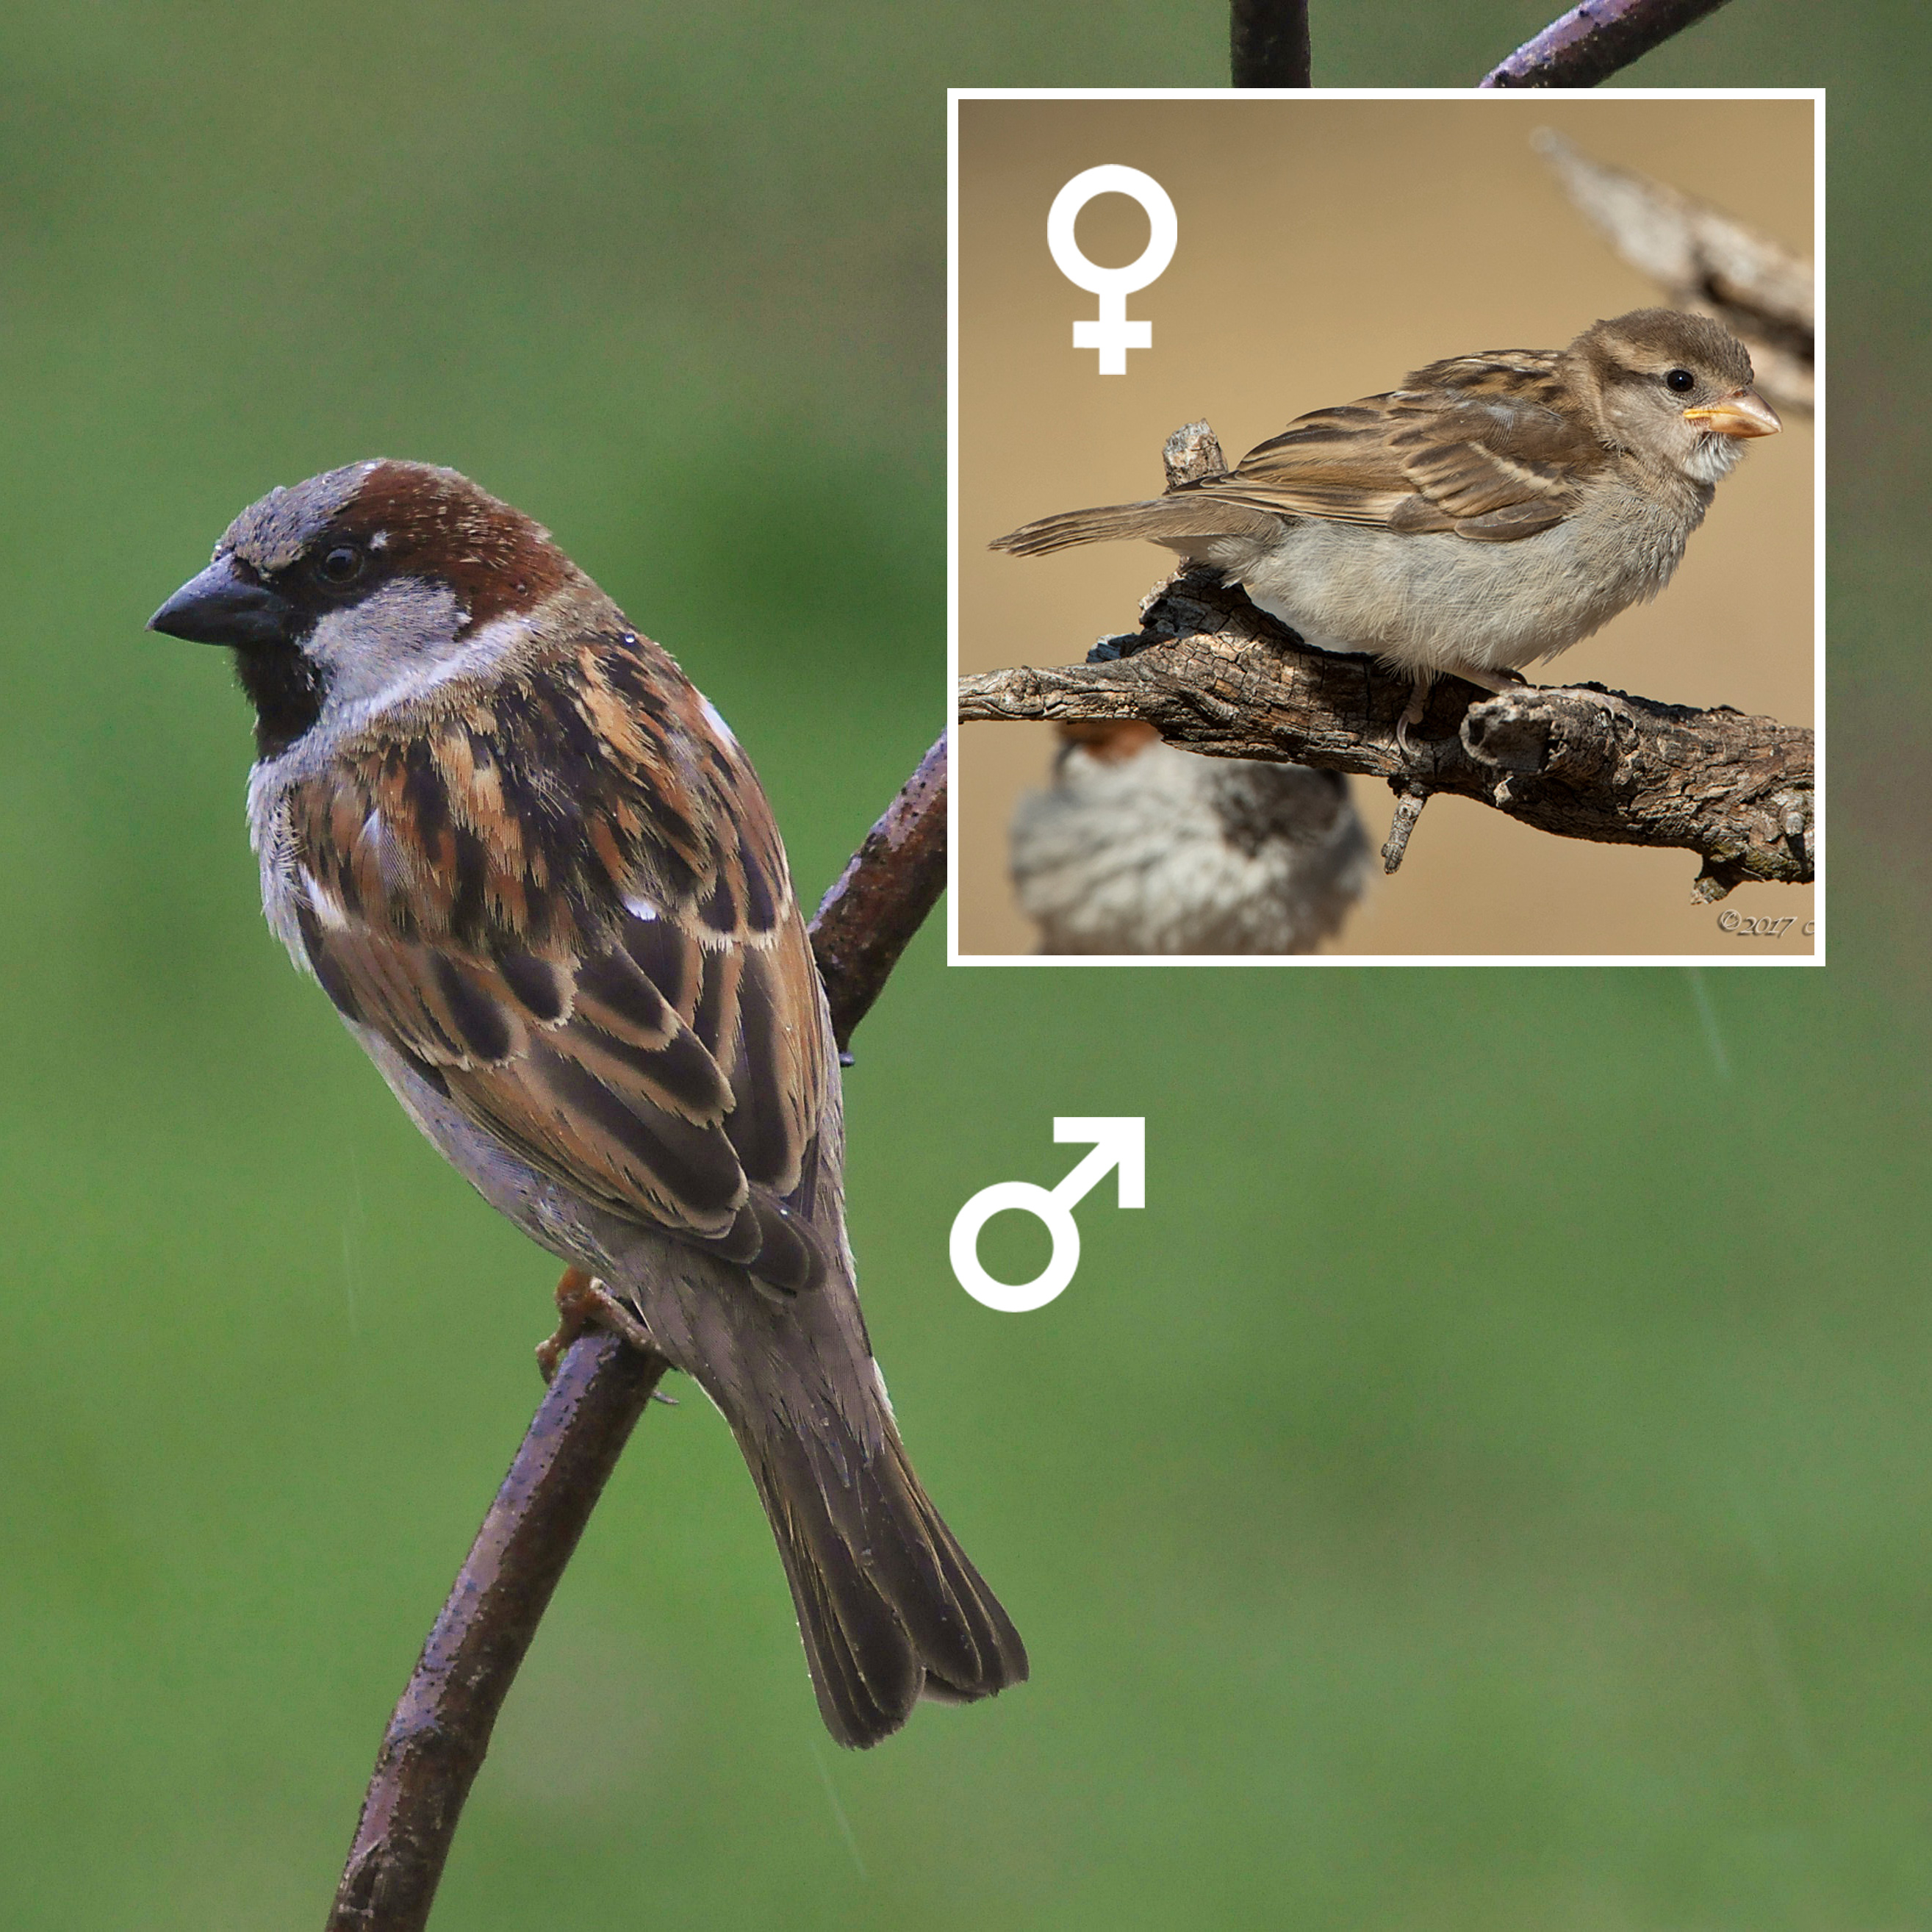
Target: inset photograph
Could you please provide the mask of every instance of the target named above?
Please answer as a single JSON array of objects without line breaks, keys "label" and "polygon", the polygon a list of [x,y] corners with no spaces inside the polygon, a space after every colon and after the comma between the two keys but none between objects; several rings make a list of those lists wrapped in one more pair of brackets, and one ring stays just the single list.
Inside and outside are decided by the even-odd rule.
[{"label": "inset photograph", "polygon": [[952,611],[956,688],[951,956],[956,962],[1817,963],[1823,958],[1817,742],[1822,673],[1815,256],[1820,94],[1074,95],[959,92],[953,98]]}]

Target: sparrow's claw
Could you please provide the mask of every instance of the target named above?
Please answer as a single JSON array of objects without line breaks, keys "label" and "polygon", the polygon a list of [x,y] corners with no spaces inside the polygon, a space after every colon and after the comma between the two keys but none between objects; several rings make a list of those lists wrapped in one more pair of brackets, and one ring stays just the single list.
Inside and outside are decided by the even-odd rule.
[{"label": "sparrow's claw", "polygon": [[545,1383],[553,1380],[566,1351],[586,1330],[599,1327],[615,1333],[633,1347],[653,1353],[656,1347],[647,1328],[626,1305],[608,1292],[601,1281],[580,1268],[567,1268],[558,1284],[554,1297],[560,1316],[557,1329],[534,1352]]},{"label": "sparrow's claw", "polygon": [[1425,715],[1435,678],[1433,671],[1418,671],[1414,675],[1410,698],[1395,727],[1395,738],[1399,749],[1406,758],[1418,757],[1423,744],[1426,743],[1415,738],[1413,728],[1420,724]]},{"label": "sparrow's claw", "polygon": [[[1436,672],[1417,671],[1409,701],[1397,723],[1395,733],[1396,744],[1406,757],[1414,758],[1434,741],[1417,739],[1412,728],[1420,723],[1425,714]],[[1458,664],[1445,673],[1496,694],[1527,687],[1529,681],[1515,669],[1495,670]]]}]

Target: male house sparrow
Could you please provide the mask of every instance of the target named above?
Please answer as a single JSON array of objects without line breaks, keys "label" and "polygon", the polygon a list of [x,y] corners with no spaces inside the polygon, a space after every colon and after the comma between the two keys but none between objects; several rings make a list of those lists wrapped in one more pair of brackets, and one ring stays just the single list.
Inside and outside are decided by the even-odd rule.
[{"label": "male house sparrow", "polygon": [[1667,584],[1720,480],[1740,458],[1742,440],[1776,433],[1780,420],[1753,389],[1750,356],[1721,325],[1694,314],[1649,308],[1594,324],[1563,351],[1492,351],[1435,362],[1409,375],[1402,389],[1304,415],[1227,472],[1180,484],[1160,499],[1049,516],[996,539],[991,547],[1029,556],[1111,538],[1144,537],[1238,580],[1255,603],[1321,649],[1372,652],[1414,680],[1397,735],[1406,750],[1436,674],[1450,673],[1492,692],[1507,688],[1502,673],[1563,650]]},{"label": "male house sparrow", "polygon": [[861,1317],[843,1221],[839,1076],[824,994],[772,813],[751,766],[716,710],[534,522],[449,470],[376,460],[274,490],[235,520],[207,568],[161,606],[152,628],[230,648],[258,718],[248,807],[267,919],[301,968],[313,972],[418,1126],[495,1208],[584,1274],[604,1318],[696,1378],[727,1418],[752,1474],[783,1558],[823,1718],[841,1743],[867,1746],[898,1727],[920,1694],[972,1700],[1025,1679],[1027,1656],[1015,1628],[922,1492],[902,1446]]},{"label": "male house sparrow", "polygon": [[1040,951],[1044,954],[1273,955],[1309,952],[1336,932],[1366,885],[1368,842],[1341,774],[1287,764],[1202,757],[1164,742],[1150,724],[1126,720],[1064,722],[1051,785],[1023,795],[1013,815],[1010,850],[1012,873],[1021,907],[1040,927]]}]

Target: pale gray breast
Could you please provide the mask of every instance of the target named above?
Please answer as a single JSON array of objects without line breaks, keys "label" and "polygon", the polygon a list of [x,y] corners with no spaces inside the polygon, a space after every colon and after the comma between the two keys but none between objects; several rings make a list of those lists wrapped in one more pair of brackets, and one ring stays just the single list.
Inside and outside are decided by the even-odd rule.
[{"label": "pale gray breast", "polygon": [[298,910],[302,898],[290,808],[290,782],[284,770],[291,760],[286,754],[283,758],[256,764],[251,771],[247,799],[250,844],[258,857],[262,910],[267,923],[305,975],[313,974],[300,932]]},{"label": "pale gray breast", "polygon": [[1474,544],[1451,533],[1402,534],[1306,519],[1291,523],[1271,544],[1232,538],[1218,540],[1205,559],[1238,577],[1258,604],[1321,649],[1370,651],[1409,668],[1464,663],[1484,668],[1517,668],[1569,647],[1633,604],[1656,595],[1676,568],[1710,494],[1690,484],[1666,497],[1606,480],[1575,514],[1546,530],[1510,544]]}]

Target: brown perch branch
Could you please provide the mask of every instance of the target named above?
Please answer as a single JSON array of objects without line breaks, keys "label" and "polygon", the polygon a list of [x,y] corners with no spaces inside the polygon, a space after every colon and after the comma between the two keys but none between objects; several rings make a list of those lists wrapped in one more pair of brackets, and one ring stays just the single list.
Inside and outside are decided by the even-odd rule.
[{"label": "brown perch branch", "polygon": [[[596,1329],[570,1345],[492,1504],[389,1723],[328,1922],[328,1932],[417,1932],[426,1923],[463,1805],[484,1756],[495,1721],[552,1595],[602,1491],[668,1364]],[[944,886],[947,759],[944,736],[926,756],[824,899],[812,930],[838,1040],[843,1048]]]},{"label": "brown perch branch", "polygon": [[1184,570],[1148,600],[1139,634],[1103,641],[1088,663],[1051,668],[1021,666],[961,680],[959,721],[1141,718],[1178,746],[1209,755],[1284,761],[1384,777],[1399,794],[1448,793],[1480,801],[1540,830],[1589,841],[1688,849],[1702,860],[1693,899],[1708,904],[1743,882],[1810,883],[1814,877],[1814,737],[1810,731],[1729,710],[1672,706],[1591,686],[1520,688],[1495,697],[1454,677],[1438,680],[1419,735],[1430,742],[1412,758],[1397,748],[1394,729],[1411,692],[1409,677],[1384,672],[1372,658],[1312,650],[1207,569]]},{"label": "brown perch branch", "polygon": [[1724,4],[1726,0],[1584,0],[1508,57],[1478,84],[1484,88],[1582,88],[1594,86]]},{"label": "brown perch branch", "polygon": [[842,1051],[848,1047],[851,1033],[872,1006],[908,944],[936,904],[945,883],[948,741],[944,736],[933,745],[824,898],[811,928],[815,955],[827,992],[836,1037]]}]

